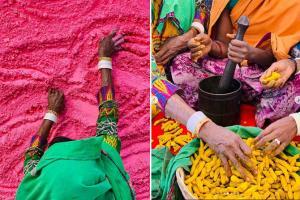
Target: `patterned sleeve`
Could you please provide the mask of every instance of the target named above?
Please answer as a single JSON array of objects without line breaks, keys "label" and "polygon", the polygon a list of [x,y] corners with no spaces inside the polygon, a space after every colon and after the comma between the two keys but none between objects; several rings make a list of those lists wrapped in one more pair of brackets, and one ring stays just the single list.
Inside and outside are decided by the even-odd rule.
[{"label": "patterned sleeve", "polygon": [[117,128],[118,118],[118,107],[116,101],[114,100],[115,98],[114,90],[112,85],[107,86],[101,87],[99,94],[99,113],[97,121],[97,125],[96,136],[103,136],[104,138],[104,142],[108,143],[110,145],[114,148],[115,148],[119,153],[121,148],[121,144],[120,140],[118,136]]},{"label": "patterned sleeve", "polygon": [[154,59],[152,55],[151,60],[151,71],[152,85],[151,92],[154,97],[156,100],[155,102],[151,102],[157,105],[163,112],[165,109],[166,104],[169,98],[179,90],[180,90],[180,88],[168,81],[165,76],[164,72],[162,72],[156,64],[155,60]]},{"label": "patterned sleeve", "polygon": [[32,171],[37,165],[44,153],[44,150],[46,146],[47,142],[47,140],[42,138],[41,136],[36,134],[32,137],[30,147],[26,150],[25,154],[24,167],[24,174],[26,174]]}]

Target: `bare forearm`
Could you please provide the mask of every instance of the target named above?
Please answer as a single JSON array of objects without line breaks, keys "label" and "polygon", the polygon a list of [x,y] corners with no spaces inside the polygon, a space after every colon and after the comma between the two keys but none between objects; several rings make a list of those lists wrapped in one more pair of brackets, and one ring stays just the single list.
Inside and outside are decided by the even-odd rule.
[{"label": "bare forearm", "polygon": [[272,51],[268,50],[264,50],[257,48],[251,47],[249,55],[248,59],[247,57],[248,63],[254,63],[260,66],[264,69],[267,69],[275,60],[274,56],[273,55]]},{"label": "bare forearm", "polygon": [[[52,127],[54,123],[55,122],[49,121],[51,120],[44,119],[38,131],[37,135],[39,135],[43,141],[47,141],[47,139],[50,133]],[[44,144],[39,144],[42,145]],[[40,148],[42,148],[41,146]]]},{"label": "bare forearm", "polygon": [[112,75],[111,71],[113,70],[107,69],[102,69],[100,70],[101,76],[101,87],[107,86],[111,85],[109,86],[112,86]]},{"label": "bare forearm", "polygon": [[180,96],[176,94],[174,94],[167,102],[165,109],[166,115],[169,116],[174,119],[185,125],[187,125],[187,122],[191,115],[192,116],[195,112],[195,110],[188,106]]}]

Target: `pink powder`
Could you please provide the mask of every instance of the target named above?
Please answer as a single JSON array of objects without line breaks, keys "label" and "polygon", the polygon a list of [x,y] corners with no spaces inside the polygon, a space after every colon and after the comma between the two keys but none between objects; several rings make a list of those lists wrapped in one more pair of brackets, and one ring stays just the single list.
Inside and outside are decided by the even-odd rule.
[{"label": "pink powder", "polygon": [[121,31],[127,35],[124,50],[116,55],[113,60],[116,95],[120,108],[119,132],[122,142],[122,157],[137,194],[137,199],[149,199],[149,193],[149,53],[149,2],[145,0],[104,0],[100,1],[88,0],[66,1],[68,0],[36,1],[0,0],[0,25],[0,121],[0,199],[13,199],[18,185],[23,177],[23,152],[28,147],[31,137],[38,129],[47,105],[47,89],[51,86],[57,87],[64,91],[66,98],[66,109],[52,132],[52,136],[62,135],[77,139],[89,137],[95,135],[95,126],[97,114],[97,104],[96,95],[100,81],[96,67],[98,40],[115,26],[119,26]]}]

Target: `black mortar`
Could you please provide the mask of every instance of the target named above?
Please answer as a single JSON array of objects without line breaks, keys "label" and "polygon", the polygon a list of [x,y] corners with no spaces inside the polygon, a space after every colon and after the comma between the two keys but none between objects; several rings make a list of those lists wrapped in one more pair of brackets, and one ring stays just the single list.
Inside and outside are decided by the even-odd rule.
[{"label": "black mortar", "polygon": [[221,76],[213,76],[202,80],[199,84],[199,91],[198,108],[208,117],[217,124],[221,126],[228,126],[232,125],[239,124],[240,116],[240,110],[241,88],[241,84],[239,80],[233,79],[228,93],[223,94],[218,93],[218,87]]}]

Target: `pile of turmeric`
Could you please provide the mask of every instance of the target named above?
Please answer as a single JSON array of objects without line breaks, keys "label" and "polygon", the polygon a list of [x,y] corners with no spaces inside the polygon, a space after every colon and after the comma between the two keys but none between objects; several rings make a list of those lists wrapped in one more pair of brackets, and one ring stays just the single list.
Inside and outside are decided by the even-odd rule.
[{"label": "pile of turmeric", "polygon": [[180,127],[180,123],[170,119],[166,118],[162,118],[154,122],[154,126],[161,124],[161,129],[164,133],[162,135],[158,136],[159,144],[155,147],[159,147],[166,146],[169,150],[173,150],[174,152],[178,152],[182,146],[186,145],[188,143],[192,140],[192,137],[190,133],[183,135],[183,128]]},{"label": "pile of turmeric", "polygon": [[251,159],[258,172],[257,177],[249,173],[247,176],[252,180],[248,182],[245,182],[240,173],[232,166],[232,177],[227,177],[224,169],[221,165],[221,160],[215,155],[214,151],[201,141],[199,149],[191,158],[192,165],[189,173],[185,178],[185,183],[192,194],[199,199],[300,199],[300,177],[297,173],[299,170],[300,164],[297,160],[300,156],[298,155],[292,157],[288,156],[283,153],[275,157],[270,157],[264,154],[262,150],[254,149],[253,138],[244,140],[252,149],[252,157]]}]

